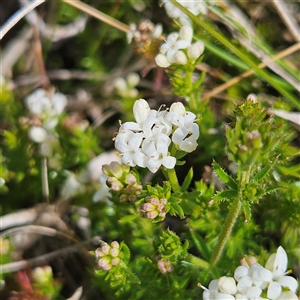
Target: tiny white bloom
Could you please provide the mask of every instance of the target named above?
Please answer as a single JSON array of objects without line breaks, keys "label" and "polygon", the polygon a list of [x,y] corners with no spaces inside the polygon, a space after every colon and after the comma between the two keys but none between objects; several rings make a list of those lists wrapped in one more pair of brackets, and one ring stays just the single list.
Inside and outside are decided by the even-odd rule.
[{"label": "tiny white bloom", "polygon": [[289,276],[285,276],[286,274],[288,259],[287,255],[284,249],[280,246],[277,250],[277,253],[271,254],[266,264],[266,268],[272,275],[268,289],[267,296],[272,299],[277,299],[280,295],[282,291],[282,287],[287,288],[294,293],[298,290],[298,284],[295,278]]},{"label": "tiny white bloom", "polygon": [[167,59],[170,63],[176,63],[175,55],[179,50],[188,48],[190,46],[190,42],[188,41],[179,39],[179,34],[178,32],[174,32],[170,34],[169,34],[165,42],[161,47],[161,53],[166,55]]},{"label": "tiny white bloom", "polygon": [[40,143],[46,140],[48,134],[46,130],[42,127],[38,126],[34,126],[30,128],[28,132],[28,135],[31,140],[37,143]]}]

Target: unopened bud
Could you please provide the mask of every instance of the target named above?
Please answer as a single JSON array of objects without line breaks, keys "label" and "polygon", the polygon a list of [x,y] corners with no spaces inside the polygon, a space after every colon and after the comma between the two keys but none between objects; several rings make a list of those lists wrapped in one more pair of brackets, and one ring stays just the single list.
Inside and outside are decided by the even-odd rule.
[{"label": "unopened bud", "polygon": [[193,36],[193,29],[189,26],[184,26],[180,29],[179,34],[180,39],[187,41],[189,43],[191,43]]},{"label": "unopened bud", "polygon": [[171,64],[165,55],[161,54],[157,54],[159,55],[156,55],[155,60],[156,64],[160,67],[165,68],[169,67]]},{"label": "unopened bud", "polygon": [[175,54],[175,63],[183,65],[187,64],[188,61],[186,56],[183,51],[177,51]]},{"label": "unopened bud", "polygon": [[199,41],[189,47],[187,50],[187,53],[188,57],[192,62],[196,60],[200,57],[204,50],[204,44],[201,42]]}]

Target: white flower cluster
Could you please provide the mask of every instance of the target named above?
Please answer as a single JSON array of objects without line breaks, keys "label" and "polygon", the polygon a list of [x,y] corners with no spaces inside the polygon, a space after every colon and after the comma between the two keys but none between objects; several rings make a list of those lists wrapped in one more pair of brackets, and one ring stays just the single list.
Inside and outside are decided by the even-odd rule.
[{"label": "white flower cluster", "polygon": [[160,52],[155,58],[156,64],[162,68],[166,68],[173,64],[185,65],[189,62],[195,62],[202,54],[204,50],[204,44],[200,41],[192,44],[193,33],[193,29],[189,26],[183,26],[179,32],[174,32],[169,34],[167,38],[160,48]]},{"label": "white flower cluster", "polygon": [[[190,19],[178,8],[172,3],[168,0],[161,0],[162,4],[163,4],[167,14],[169,17],[174,19],[178,19],[182,25],[186,25],[190,23]],[[207,8],[204,0],[188,0],[190,1],[182,0],[177,0],[177,2],[184,6],[186,8],[192,13],[196,16],[200,14],[206,14],[207,12]]]},{"label": "white flower cluster", "polygon": [[114,88],[115,88],[118,95],[125,98],[133,98],[137,97],[139,91],[135,88],[138,84],[140,80],[140,76],[136,73],[132,72],[127,75],[125,79],[121,77],[117,77],[113,82]]},{"label": "white flower cluster", "polygon": [[211,281],[208,288],[201,286],[204,290],[203,297],[204,300],[226,299],[239,300],[266,299],[275,300],[283,299],[290,300],[298,300],[296,293],[298,286],[296,279],[290,276],[285,276],[290,272],[286,272],[288,260],[285,250],[281,246],[277,249],[277,253],[272,253],[264,267],[255,261],[251,266],[247,265],[247,264],[237,267],[234,273],[234,278],[224,276],[216,280]]},{"label": "white flower cluster", "polygon": [[41,88],[36,90],[31,94],[26,97],[24,101],[26,106],[32,114],[39,118],[42,123],[42,126],[33,126],[29,129],[28,134],[29,138],[33,141],[40,144],[40,151],[42,155],[49,158],[49,165],[54,168],[59,169],[60,167],[60,158],[58,153],[54,154],[54,149],[59,147],[59,141],[57,135],[54,130],[58,122],[59,115],[61,115],[65,108],[67,104],[67,100],[66,96],[60,93],[55,93],[52,91],[47,91]]},{"label": "white flower cluster", "polygon": [[187,112],[181,102],[171,104],[170,111],[164,110],[151,110],[146,100],[140,99],[134,103],[133,111],[136,122],[127,122],[121,125],[115,140],[115,148],[119,153],[124,164],[134,167],[134,166],[147,167],[150,171],[154,173],[159,169],[161,165],[169,169],[173,169],[176,163],[176,158],[170,155],[168,151],[169,147],[172,141],[178,149],[187,152],[191,152],[195,150],[197,146],[197,140],[199,136],[199,126],[194,122],[196,117],[192,112]]}]

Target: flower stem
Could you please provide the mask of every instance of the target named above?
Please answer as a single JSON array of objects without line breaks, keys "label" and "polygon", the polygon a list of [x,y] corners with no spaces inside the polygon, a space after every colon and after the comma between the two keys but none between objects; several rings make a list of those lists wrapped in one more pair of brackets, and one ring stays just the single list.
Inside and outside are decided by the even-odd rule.
[{"label": "flower stem", "polygon": [[165,169],[168,177],[169,182],[170,181],[172,188],[174,192],[180,192],[181,190],[181,188],[178,181],[177,175],[175,171],[175,168],[171,169]]},{"label": "flower stem", "polygon": [[225,223],[222,231],[219,237],[219,240],[217,245],[212,255],[210,262],[211,266],[215,266],[219,260],[220,258],[226,242],[232,231],[233,227],[241,209],[242,203],[239,198],[236,198],[233,202],[229,212],[225,221]]}]

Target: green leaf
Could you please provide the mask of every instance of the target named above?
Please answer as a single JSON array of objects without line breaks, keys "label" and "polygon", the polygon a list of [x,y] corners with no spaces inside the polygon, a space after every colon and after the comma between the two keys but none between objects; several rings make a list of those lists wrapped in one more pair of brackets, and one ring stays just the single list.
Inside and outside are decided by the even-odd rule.
[{"label": "green leaf", "polygon": [[180,205],[176,203],[171,203],[170,206],[171,204],[170,213],[172,215],[178,215],[180,218],[184,218],[185,214],[184,216],[184,212]]},{"label": "green leaf", "polygon": [[295,177],[300,178],[300,164],[295,164],[297,165],[287,167],[283,166],[279,166],[277,167],[284,175],[289,176],[287,175]]},{"label": "green leaf", "polygon": [[210,252],[209,248],[208,248],[206,243],[204,242],[203,238],[192,229],[190,229],[191,236],[197,249],[202,255],[204,258],[204,259],[208,261],[210,258],[211,253]]},{"label": "green leaf", "polygon": [[249,202],[246,202],[244,203],[242,208],[245,216],[245,222],[249,222],[251,219],[252,214],[251,213],[251,207]]},{"label": "green leaf", "polygon": [[236,182],[224,171],[216,161],[215,161],[212,163],[214,170],[221,180],[234,190],[237,190],[238,186]]},{"label": "green leaf", "polygon": [[268,174],[271,169],[271,165],[268,165],[266,166],[259,171],[252,179],[251,182],[252,180],[255,181],[260,181]]},{"label": "green leaf", "polygon": [[231,200],[233,198],[237,197],[238,193],[236,190],[225,190],[220,192],[219,192],[215,195],[213,199],[216,201],[221,201],[226,200],[224,199]]},{"label": "green leaf", "polygon": [[193,177],[193,168],[191,167],[186,176],[182,185],[182,192],[185,192],[188,188],[190,184]]}]

